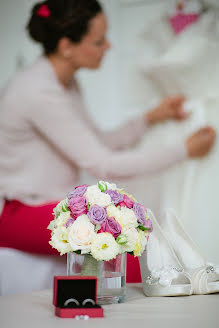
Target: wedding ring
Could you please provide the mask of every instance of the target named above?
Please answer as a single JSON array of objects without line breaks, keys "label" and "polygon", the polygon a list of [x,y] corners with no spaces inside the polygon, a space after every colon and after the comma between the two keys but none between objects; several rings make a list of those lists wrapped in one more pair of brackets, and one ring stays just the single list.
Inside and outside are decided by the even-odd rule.
[{"label": "wedding ring", "polygon": [[71,299],[66,300],[64,304],[64,306],[68,306],[70,303],[74,303],[75,305],[80,306],[80,303],[78,302],[79,301],[73,298],[69,298]]},{"label": "wedding ring", "polygon": [[86,299],[85,299],[82,304],[82,306],[84,306],[88,303],[92,303],[90,304],[95,305],[95,303],[93,299],[88,299],[90,298]]}]

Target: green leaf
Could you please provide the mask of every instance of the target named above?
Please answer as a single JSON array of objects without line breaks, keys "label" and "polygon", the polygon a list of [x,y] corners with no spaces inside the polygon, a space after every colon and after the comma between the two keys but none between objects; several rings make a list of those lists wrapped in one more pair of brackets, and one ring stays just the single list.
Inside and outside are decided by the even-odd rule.
[{"label": "green leaf", "polygon": [[128,241],[127,237],[125,236],[127,235],[122,234],[118,236],[116,240],[117,243],[121,245],[123,245],[127,243]]},{"label": "green leaf", "polygon": [[79,254],[81,254],[81,251],[79,249],[78,251],[74,251],[74,253]]},{"label": "green leaf", "polygon": [[107,187],[105,183],[103,182],[98,181],[98,187],[101,191],[102,192],[106,191],[107,189]]},{"label": "green leaf", "polygon": [[140,230],[145,231],[149,231],[152,229],[145,227],[145,226],[140,224],[138,227]]},{"label": "green leaf", "polygon": [[64,204],[62,207],[62,211],[64,212],[68,212],[69,210],[68,206],[66,205],[68,204]]},{"label": "green leaf", "polygon": [[133,250],[132,252],[128,252],[129,255],[134,255]]}]

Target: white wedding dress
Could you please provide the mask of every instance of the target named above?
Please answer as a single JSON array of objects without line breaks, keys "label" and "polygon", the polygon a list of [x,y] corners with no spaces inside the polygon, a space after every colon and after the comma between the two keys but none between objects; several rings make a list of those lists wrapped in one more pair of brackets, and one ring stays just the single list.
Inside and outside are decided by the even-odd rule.
[{"label": "white wedding dress", "polygon": [[[163,10],[163,14],[155,15],[154,21],[141,33],[143,54],[140,63],[136,64],[136,71],[144,70],[145,86],[145,98],[149,99],[151,94],[157,102],[167,95],[184,94],[187,99],[185,106],[191,113],[190,119],[182,123],[169,122],[156,127],[145,139],[145,144],[153,142],[160,144],[184,138],[203,125],[210,124],[214,126],[218,135],[219,129],[219,7],[213,7],[201,15],[200,19],[177,36],[175,36],[168,22],[169,8]],[[156,215],[165,207],[171,207],[175,209],[179,217],[183,218],[183,225],[186,231],[198,245],[209,261],[219,263],[219,245],[218,238],[219,222],[218,218],[219,204],[217,193],[219,182],[219,153],[218,140],[208,157],[200,160],[190,160],[150,179],[146,178],[136,182],[129,183],[130,187],[144,204],[154,210]],[[139,81],[143,79],[139,74]]]}]

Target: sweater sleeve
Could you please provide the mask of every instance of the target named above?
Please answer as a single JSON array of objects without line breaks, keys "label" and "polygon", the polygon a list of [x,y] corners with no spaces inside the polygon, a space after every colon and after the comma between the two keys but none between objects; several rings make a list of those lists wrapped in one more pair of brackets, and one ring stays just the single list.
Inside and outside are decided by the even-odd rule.
[{"label": "sweater sleeve", "polygon": [[62,154],[64,161],[66,158],[79,167],[89,171],[93,175],[101,179],[115,179],[139,176],[145,174],[152,174],[167,168],[172,165],[186,158],[186,151],[184,143],[169,145],[160,149],[156,149],[149,147],[143,151],[135,150],[114,151],[105,146],[86,122],[81,119],[80,115],[77,114],[77,110],[72,109],[72,103],[69,98],[45,96],[44,102],[35,101],[35,108],[34,112],[29,113],[28,119],[34,129],[37,130],[47,143],[50,143],[57,152]]},{"label": "sweater sleeve", "polygon": [[137,144],[141,139],[148,128],[148,126],[143,115],[141,115],[131,120],[130,120],[116,129],[105,131],[98,129],[93,122],[89,116],[87,119],[88,121],[90,126],[92,127],[96,134],[102,141],[106,146],[112,150],[121,150],[129,148]]}]

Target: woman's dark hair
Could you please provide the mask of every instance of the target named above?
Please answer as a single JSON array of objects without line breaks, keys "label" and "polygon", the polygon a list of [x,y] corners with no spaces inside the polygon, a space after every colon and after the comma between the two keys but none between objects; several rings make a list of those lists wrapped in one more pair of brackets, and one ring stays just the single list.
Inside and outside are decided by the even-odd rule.
[{"label": "woman's dark hair", "polygon": [[[79,43],[88,31],[90,20],[98,14],[102,12],[102,8],[97,0],[48,0],[43,2],[38,3],[33,7],[31,17],[27,25],[27,29],[32,39],[42,44],[43,47],[46,54],[52,53],[56,50],[58,42],[62,37],[68,37],[72,42]],[[46,8],[46,14],[39,14],[42,7]]]}]

